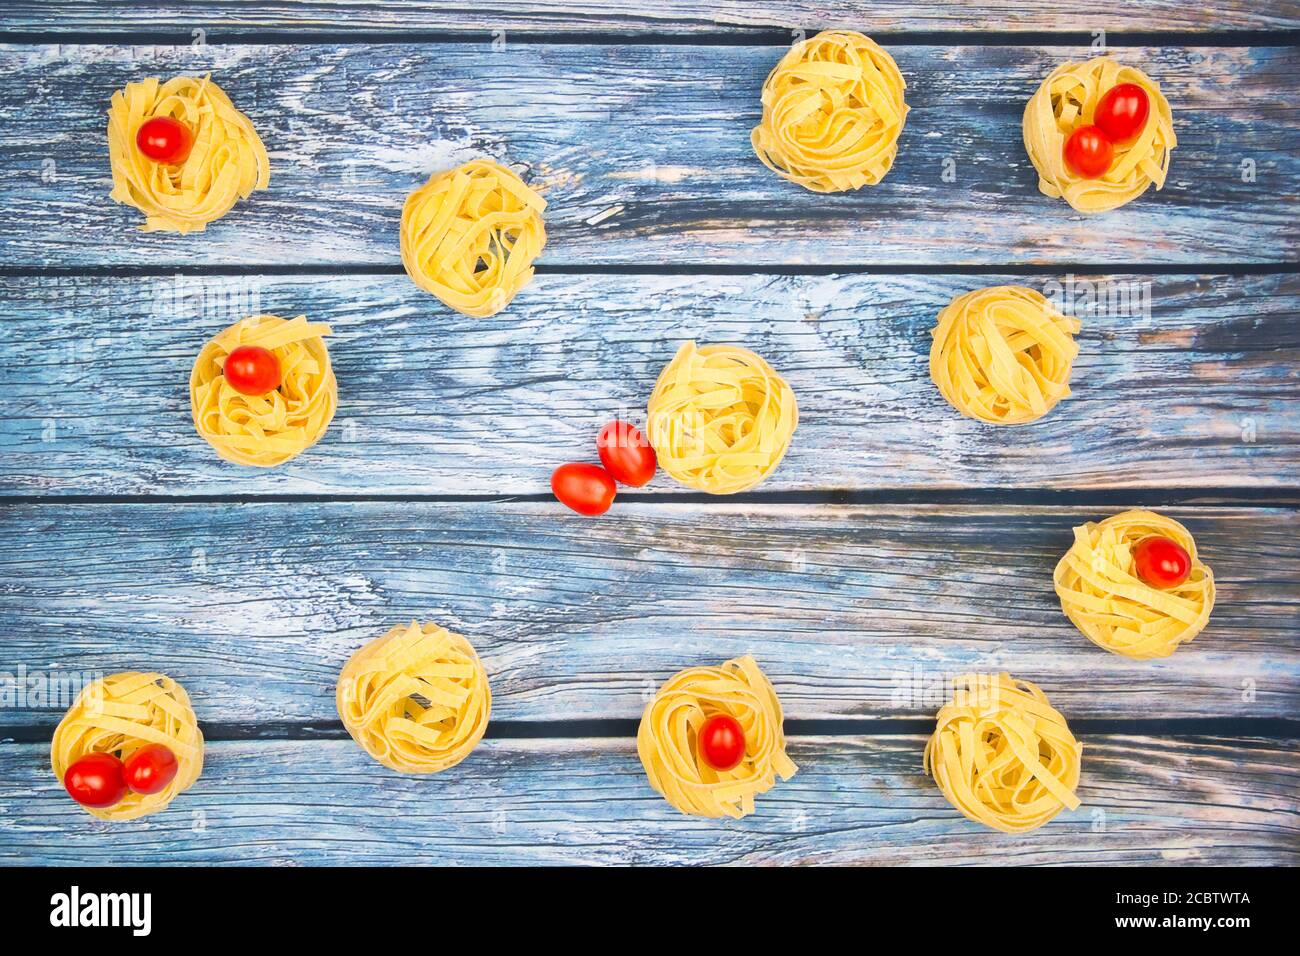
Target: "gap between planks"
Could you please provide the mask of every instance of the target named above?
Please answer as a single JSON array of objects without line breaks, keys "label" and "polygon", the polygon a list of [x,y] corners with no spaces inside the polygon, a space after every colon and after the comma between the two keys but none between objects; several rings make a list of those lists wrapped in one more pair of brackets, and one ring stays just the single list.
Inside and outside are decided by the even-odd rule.
[{"label": "gap between planks", "polygon": [[[1227,746],[1261,740],[1300,739],[1300,721],[1287,718],[1230,718],[1086,719],[1070,721],[1070,728],[1078,737],[1139,736],[1174,738],[1214,737]],[[626,740],[635,739],[640,721],[633,719],[588,719],[584,720],[491,720],[484,738],[503,741]],[[346,740],[350,737],[340,720],[297,724],[289,722],[251,723],[200,723],[206,742]],[[783,726],[786,736],[803,738],[864,736],[881,737],[928,735],[935,724],[930,718],[905,718],[901,719],[786,719]],[[48,743],[60,715],[52,715],[46,724],[6,728],[0,725],[0,742],[19,744]]]},{"label": "gap between planks", "polygon": [[[331,30],[245,30],[221,27],[205,33],[205,46],[310,45],[373,45],[428,44],[488,46],[498,42],[492,31],[460,32],[413,30],[399,33]],[[597,46],[790,47],[795,28],[763,29],[734,33],[713,33],[527,32],[510,32],[508,43],[523,46]],[[935,31],[921,32],[871,31],[872,38],[884,46],[1023,46],[1068,47],[1092,46],[1097,37],[1089,31],[973,31]],[[1288,47],[1300,45],[1300,30],[1106,31],[1104,50],[1155,46],[1252,47]],[[170,46],[193,45],[192,28],[171,30],[23,31],[0,31],[0,43],[19,45],[101,44],[109,40],[115,44]]]}]

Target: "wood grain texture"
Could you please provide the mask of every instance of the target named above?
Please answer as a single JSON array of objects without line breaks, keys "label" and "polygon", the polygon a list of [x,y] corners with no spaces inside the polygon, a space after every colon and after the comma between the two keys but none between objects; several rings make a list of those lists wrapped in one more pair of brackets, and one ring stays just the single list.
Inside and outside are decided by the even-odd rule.
[{"label": "wood grain texture", "polygon": [[[539,276],[500,319],[481,321],[454,314],[401,276],[149,278],[56,277],[0,279],[0,383],[6,412],[0,420],[0,490],[10,494],[241,494],[277,493],[494,494],[549,493],[549,471],[562,461],[592,459],[598,427],[616,415],[643,422],[645,401],[661,368],[685,338],[743,344],[764,354],[791,381],[802,415],[791,453],[762,490],[1199,486],[1284,488],[1294,485],[1300,450],[1300,277],[1108,277],[1109,288],[1149,294],[1151,314],[1085,316],[1071,396],[1038,424],[1002,429],[963,418],[945,402],[929,378],[930,331],[943,304],[967,289],[1009,280],[1052,291],[1042,279],[989,276]],[[321,444],[280,469],[262,470],[223,463],[192,429],[187,386],[190,366],[204,341],[238,318],[262,311],[329,322],[336,331],[330,347],[340,384],[340,413]],[[668,495],[684,490],[661,474],[647,490]]]},{"label": "wood grain texture", "polygon": [[1169,31],[1294,29],[1300,26],[1300,8],[1291,0],[1231,0],[1208,7],[1171,0],[1073,0],[1066,18],[1059,3],[1042,0],[971,0],[927,5],[910,0],[786,0],[758,3],[747,0],[661,0],[647,4],[611,4],[577,0],[520,3],[516,0],[477,0],[472,4],[442,0],[292,0],[269,3],[246,0],[196,0],[192,2],[146,2],[124,0],[8,0],[0,23],[8,30],[132,33],[205,29],[208,41],[265,30],[399,35],[419,30],[476,35],[495,30],[604,36],[741,33],[758,29],[821,29],[844,25],[867,32],[910,33],[930,31]]},{"label": "wood grain texture", "polygon": [[[1300,709],[1300,515],[1291,509],[1161,509],[1188,524],[1219,585],[1218,602],[1207,630],[1164,662],[1136,662],[1096,649],[1065,620],[1052,586],[1052,569],[1072,542],[1071,526],[1112,512],[1067,508],[619,504],[598,522],[569,514],[557,504],[287,503],[269,504],[11,506],[0,513],[0,626],[9,670],[23,664],[32,673],[159,669],[185,684],[202,722],[217,724],[305,724],[337,721],[333,694],[338,671],[355,648],[404,620],[435,620],[473,641],[491,677],[495,720],[637,719],[658,685],[682,667],[753,653],[773,681],[790,719],[838,717],[930,718],[949,697],[952,676],[1003,669],[1040,684],[1068,718],[1293,717]],[[6,708],[6,725],[53,726],[65,706]]]},{"label": "wood grain texture", "polygon": [[962,819],[921,771],[922,736],[792,739],[789,754],[801,766],[796,776],[758,799],[758,812],[742,821],[712,821],[682,816],[649,788],[630,740],[486,741],[461,765],[429,779],[402,777],[374,764],[351,741],[210,743],[203,777],[166,810],[146,819],[111,825],[93,820],[73,805],[49,771],[46,746],[28,745],[0,747],[0,771],[7,783],[0,801],[0,863],[111,865],[158,864],[690,864],[772,865],[831,864],[1295,864],[1300,861],[1300,820],[1293,797],[1300,782],[1292,741],[1085,736],[1080,811],[1061,815],[1033,833],[1008,837]]},{"label": "wood grain texture", "polygon": [[[498,53],[484,43],[326,46],[0,46],[0,120],[6,140],[0,155],[0,256],[6,266],[117,264],[397,264],[400,204],[430,173],[485,154],[514,163],[549,202],[546,263],[925,264],[1283,262],[1296,258],[1300,200],[1292,186],[1300,174],[1300,50],[1290,47],[1124,49],[1121,59],[1140,64],[1161,83],[1176,111],[1179,142],[1167,188],[1102,217],[1087,218],[1039,194],[1019,124],[1027,99],[1056,64],[1092,51],[1058,47],[894,47],[912,106],[896,165],[880,187],[825,197],[786,183],[764,169],[752,153],[748,132],[760,117],[759,88],[782,48],[753,46],[508,44]],[[201,235],[140,234],[138,211],[110,202],[104,114],[112,92],[134,78],[209,72],[251,116],[271,152],[272,184]]]}]

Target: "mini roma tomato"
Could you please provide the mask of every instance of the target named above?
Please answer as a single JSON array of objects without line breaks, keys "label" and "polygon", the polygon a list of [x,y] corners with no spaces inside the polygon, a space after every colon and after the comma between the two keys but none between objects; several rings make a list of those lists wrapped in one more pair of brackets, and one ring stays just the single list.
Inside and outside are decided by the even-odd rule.
[{"label": "mini roma tomato", "polygon": [[1113,160],[1114,150],[1112,141],[1096,126],[1083,126],[1075,130],[1066,141],[1064,148],[1064,159],[1068,166],[1077,174],[1086,179],[1099,178],[1108,171]]},{"label": "mini roma tomato", "polygon": [[109,753],[91,753],[70,765],[64,775],[64,784],[70,796],[81,805],[97,808],[106,808],[119,802],[127,791],[121,760]]},{"label": "mini roma tomato", "polygon": [[742,761],[745,751],[745,742],[743,729],[737,719],[725,714],[715,714],[704,721],[698,736],[698,748],[700,757],[709,766],[716,770],[723,771],[731,770]]},{"label": "mini roma tomato", "polygon": [[618,483],[634,487],[641,487],[648,483],[655,473],[657,465],[656,454],[640,430],[630,423],[615,420],[604,426],[598,434],[597,445],[600,461]]},{"label": "mini roma tomato", "polygon": [[1122,143],[1134,138],[1144,127],[1149,113],[1150,103],[1146,90],[1136,83],[1123,83],[1115,86],[1104,94],[1098,104],[1094,116],[1094,123],[1106,135],[1115,142]]},{"label": "mini roma tomato", "polygon": [[271,351],[259,346],[244,345],[236,348],[226,358],[223,368],[223,375],[230,386],[239,393],[252,396],[264,395],[278,387],[281,382],[281,371],[278,359]]},{"label": "mini roma tomato", "polygon": [[187,160],[193,145],[193,136],[188,127],[176,119],[166,116],[158,116],[148,120],[139,127],[136,140],[139,151],[148,158],[156,162],[166,164],[179,164]]},{"label": "mini roma tomato", "polygon": [[567,463],[556,468],[552,475],[551,484],[554,495],[559,501],[580,514],[591,516],[603,514],[611,505],[616,493],[615,481],[605,469],[599,466],[583,463]]},{"label": "mini roma tomato", "polygon": [[123,772],[125,783],[131,790],[141,794],[152,794],[160,792],[167,787],[177,774],[178,763],[174,754],[167,747],[157,744],[149,744],[134,752],[125,762]]},{"label": "mini roma tomato", "polygon": [[1133,552],[1136,573],[1139,578],[1153,587],[1164,589],[1174,588],[1185,582],[1190,575],[1191,560],[1187,551],[1174,541],[1166,537],[1153,536],[1141,540]]}]

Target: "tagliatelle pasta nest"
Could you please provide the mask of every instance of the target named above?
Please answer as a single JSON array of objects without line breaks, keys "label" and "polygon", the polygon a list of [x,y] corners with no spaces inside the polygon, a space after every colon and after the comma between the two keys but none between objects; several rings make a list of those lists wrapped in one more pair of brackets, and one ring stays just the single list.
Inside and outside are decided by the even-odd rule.
[{"label": "tagliatelle pasta nest", "polygon": [[786,453],[799,419],[795,395],[784,379],[760,356],[744,348],[722,345],[697,347],[694,341],[683,344],[671,362],[661,371],[648,404],[647,436],[656,453],[659,465],[671,476],[687,486],[714,494],[732,494],[753,488],[772,473]]},{"label": "tagliatelle pasta nest", "polygon": [[763,118],[751,135],[752,145],[761,162],[784,178],[816,192],[836,192],[878,184],[892,166],[908,109],[904,101],[905,82],[892,56],[868,37],[855,31],[826,31],[793,46],[770,73],[762,89]]},{"label": "tagliatelle pasta nest", "polygon": [[1032,682],[1015,680],[1005,673],[999,675],[969,674],[956,679],[954,699],[939,711],[936,729],[927,743],[923,757],[923,769],[932,775],[947,800],[969,819],[1007,833],[1024,833],[1045,824],[1065,808],[1076,810],[1081,803],[1075,794],[1081,771],[1082,745],[1074,738],[1061,714],[1050,705],[1045,694]]},{"label": "tagliatelle pasta nest", "polygon": [[427,774],[449,769],[466,758],[482,738],[490,718],[491,694],[487,675],[472,645],[463,637],[431,623],[412,623],[397,626],[358,650],[345,665],[337,683],[336,704],[345,728],[370,756],[385,766],[402,773]]},{"label": "tagliatelle pasta nest", "polygon": [[1078,319],[1061,315],[1041,293],[1020,286],[1002,286],[976,290],[960,295],[940,312],[930,352],[930,375],[946,400],[963,415],[993,424],[1004,425],[1022,424],[1039,419],[1070,393],[1068,383],[1078,348],[1072,337],[1081,329]]},{"label": "tagliatelle pasta nest", "polygon": [[177,795],[190,788],[203,770],[204,740],[185,690],[175,681],[161,674],[126,672],[93,681],[83,689],[54,732],[51,747],[52,771],[61,782],[69,766],[91,753],[110,753],[125,761],[138,749],[154,743],[167,747],[177,759],[177,773],[168,785],[156,794],[143,794],[129,790],[117,804],[102,808],[82,806],[85,811],[103,820],[128,820],[163,810]]},{"label": "tagliatelle pasta nest", "polygon": [[[1164,187],[1172,153],[1177,144],[1170,106],[1157,84],[1136,67],[1122,66],[1104,55],[1082,63],[1067,62],[1052,72],[1027,104],[1022,123],[1024,146],[1039,176],[1039,191],[1052,198],[1064,198],[1074,209],[1088,214],[1119,208],[1138,197],[1154,184],[1158,191]],[[1128,143],[1115,143],[1114,159],[1110,170],[1098,179],[1083,179],[1064,162],[1064,145],[1075,128],[1093,124],[1097,104],[1110,89],[1121,83],[1135,83],[1148,93],[1150,107],[1146,124],[1136,137]]]},{"label": "tagliatelle pasta nest", "polygon": [[[230,211],[236,202],[269,185],[270,170],[267,152],[248,117],[235,108],[228,96],[209,78],[199,79],[181,76],[161,84],[156,77],[133,83],[114,93],[108,113],[108,138],[113,185],[110,198],[138,209],[146,216],[142,231],[198,232]],[[155,117],[172,117],[186,126],[195,138],[189,156],[179,164],[157,163],[141,153],[135,141],[141,125]]]},{"label": "tagliatelle pasta nest", "polygon": [[[1205,628],[1216,599],[1213,572],[1199,560],[1194,538],[1182,524],[1148,510],[1130,510],[1096,523],[1090,522],[1074,528],[1074,544],[1055,567],[1054,584],[1064,613],[1081,632],[1100,647],[1117,654],[1136,659],[1164,658],[1172,654],[1181,644],[1190,642]],[[1136,575],[1133,551],[1143,539],[1155,536],[1171,539],[1182,547],[1191,559],[1190,574],[1184,583],[1168,590],[1153,588]]]},{"label": "tagliatelle pasta nest", "polygon": [[[745,656],[714,667],[698,667],[680,671],[660,688],[643,713],[637,736],[638,753],[651,784],[672,806],[684,813],[699,816],[741,818],[755,811],[755,796],[772,789],[778,776],[787,781],[798,769],[785,752],[782,709],[773,687],[751,656]],[[745,735],[745,753],[739,765],[728,771],[715,770],[699,757],[697,736],[707,718],[722,713],[738,721]]]},{"label": "tagliatelle pasta nest", "polygon": [[488,317],[502,310],[534,276],[533,263],[547,242],[542,214],[547,203],[512,171],[492,161],[479,160],[436,175],[407,198],[402,211],[400,247],[403,264],[411,280],[452,308],[472,317]]},{"label": "tagliatelle pasta nest", "polygon": [[[317,442],[323,436],[333,418],[337,404],[337,385],[324,339],[331,331],[327,324],[309,323],[303,315],[290,320],[263,314],[239,321],[208,342],[195,360],[190,382],[192,412],[195,429],[224,459],[248,466],[271,467],[290,460]],[[223,376],[224,363],[231,352],[242,345],[260,346],[274,353],[283,376],[279,388],[259,397],[235,392]]]}]

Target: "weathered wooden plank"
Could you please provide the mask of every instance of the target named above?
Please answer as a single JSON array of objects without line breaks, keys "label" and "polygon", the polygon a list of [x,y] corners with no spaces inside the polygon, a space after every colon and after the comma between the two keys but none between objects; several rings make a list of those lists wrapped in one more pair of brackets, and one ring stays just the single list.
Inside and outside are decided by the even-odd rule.
[{"label": "weathered wooden plank", "polygon": [[920,771],[923,737],[795,738],[789,748],[800,772],[760,799],[758,813],[741,821],[713,821],[681,816],[648,787],[631,740],[487,741],[464,763],[431,779],[404,778],[372,763],[351,741],[209,743],[204,776],[165,812],[119,825],[94,821],[76,808],[49,773],[45,746],[25,745],[0,747],[0,770],[7,784],[0,798],[0,863],[107,865],[161,864],[733,864],[1294,864],[1300,860],[1300,823],[1293,798],[1300,781],[1293,741],[1086,736],[1080,809],[1021,837],[999,834],[964,820]]},{"label": "weathered wooden plank", "polygon": [[[498,720],[633,719],[663,679],[685,666],[752,653],[769,673],[792,719],[839,717],[930,718],[947,699],[952,676],[1004,668],[1040,684],[1069,718],[1293,717],[1300,708],[1300,515],[1283,509],[1166,509],[1189,525],[1219,584],[1219,600],[1208,630],[1165,662],[1135,662],[1105,653],[1080,636],[1062,615],[1052,587],[1052,568],[1071,543],[1070,527],[1112,510],[1037,507],[709,505],[623,503],[599,520],[582,519],[554,504],[292,503],[232,505],[11,506],[0,512],[0,622],[6,671],[58,676],[145,668],[166,671],[186,685],[202,720],[214,724],[337,722],[333,688],[341,665],[358,646],[403,620],[432,619],[471,637],[489,669]],[[67,703],[26,700],[3,711],[4,725],[53,726]]]},{"label": "weathered wooden plank", "polygon": [[[297,493],[490,494],[549,493],[549,471],[564,460],[592,458],[598,427],[616,414],[643,421],[645,402],[661,367],[685,338],[744,343],[764,354],[786,374],[800,402],[801,422],[791,452],[764,490],[990,487],[1294,486],[1300,452],[1300,279],[1293,275],[1253,276],[1105,277],[1108,290],[1132,293],[1129,314],[1085,317],[1072,397],[1031,427],[999,429],[963,418],[946,404],[928,377],[930,330],[941,307],[960,291],[1006,280],[1051,290],[1041,278],[982,276],[575,276],[540,275],[502,319],[479,321],[452,313],[403,276],[164,278],[45,277],[0,279],[0,388],[6,413],[0,419],[0,490],[9,493]],[[225,463],[196,435],[189,417],[189,368],[203,341],[244,314],[307,314],[334,327],[333,356],[340,384],[340,413],[320,445],[286,466],[269,472]],[[683,489],[661,474],[647,490],[673,494]]]},{"label": "weathered wooden plank", "polygon": [[295,0],[250,4],[241,0],[146,3],[139,0],[9,0],[0,23],[10,31],[92,31],[111,34],[175,31],[185,35],[200,27],[209,41],[268,29],[399,35],[413,31],[479,34],[489,32],[640,35],[741,33],[758,29],[820,29],[843,25],[870,32],[909,33],[932,31],[1059,31],[1074,23],[1074,30],[1147,31],[1295,29],[1300,26],[1300,10],[1292,0],[1231,0],[1206,7],[1170,0],[1076,0],[1070,4],[1068,23],[1058,2],[1031,0],[1010,4],[993,0],[966,0],[941,4],[919,4],[912,0],[783,0],[758,4],[748,0],[657,0],[653,3],[611,5],[583,0],[548,0],[524,4],[514,0],[480,0],[472,5],[442,0]]},{"label": "weathered wooden plank", "polygon": [[[400,203],[431,172],[486,153],[518,164],[549,201],[547,263],[1004,263],[1013,262],[1170,263],[1294,261],[1300,198],[1290,186],[1300,175],[1300,135],[1295,104],[1300,97],[1300,52],[1293,48],[1176,48],[1124,50],[1123,59],[1141,64],[1161,82],[1176,110],[1180,143],[1166,189],[1099,218],[1086,218],[1040,195],[1023,147],[1020,120],[1026,100],[1052,67],[1090,51],[1056,47],[895,47],[912,108],[895,167],[882,187],[825,197],[784,182],[763,168],[752,153],[748,133],[760,116],[759,90],[781,47],[634,44],[621,46],[507,44],[499,53],[479,44],[300,46],[7,46],[0,49],[0,119],[6,138],[0,157],[0,255],[6,265],[227,263],[397,264]],[[137,212],[110,202],[103,114],[113,90],[136,77],[210,71],[254,121],[271,151],[272,185],[199,237],[139,233]]]}]

